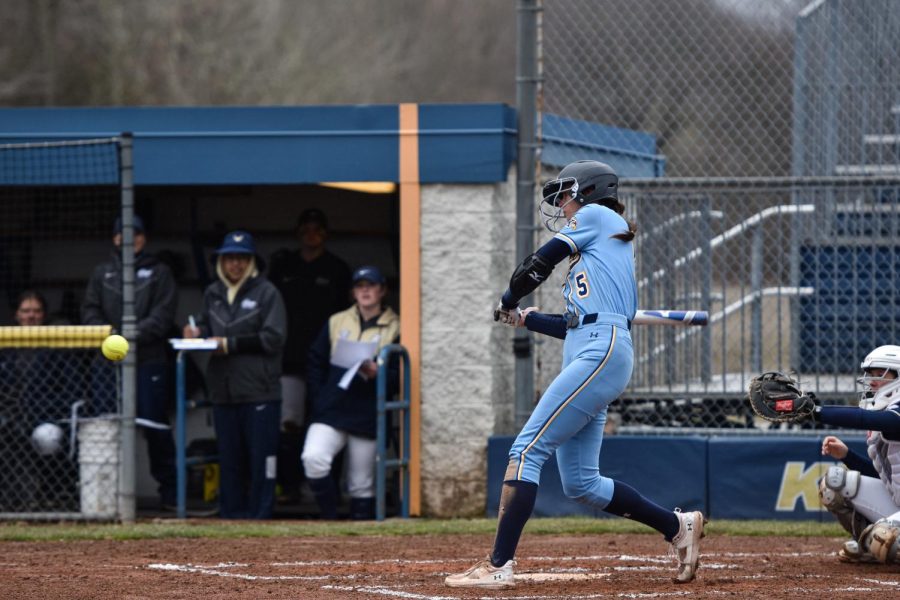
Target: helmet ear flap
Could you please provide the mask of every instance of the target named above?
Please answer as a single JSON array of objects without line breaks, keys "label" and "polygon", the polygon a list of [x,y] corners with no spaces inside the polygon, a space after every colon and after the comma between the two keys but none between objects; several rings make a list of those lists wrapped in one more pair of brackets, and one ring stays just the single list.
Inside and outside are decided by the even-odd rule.
[{"label": "helmet ear flap", "polygon": [[587,199],[592,195],[596,187],[592,185],[585,188],[578,194],[576,198],[578,202],[582,205],[587,203]]}]

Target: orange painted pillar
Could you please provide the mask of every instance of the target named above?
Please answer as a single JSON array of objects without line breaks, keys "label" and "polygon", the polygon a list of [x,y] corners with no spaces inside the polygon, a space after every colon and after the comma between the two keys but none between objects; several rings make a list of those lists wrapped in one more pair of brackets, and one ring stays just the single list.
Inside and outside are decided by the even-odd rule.
[{"label": "orange painted pillar", "polygon": [[410,514],[416,516],[421,514],[420,430],[421,424],[420,372],[421,362],[421,321],[420,206],[421,199],[419,175],[418,104],[406,103],[399,106],[399,166],[400,222],[400,340],[408,352],[410,361],[410,395],[411,407],[410,444]]}]

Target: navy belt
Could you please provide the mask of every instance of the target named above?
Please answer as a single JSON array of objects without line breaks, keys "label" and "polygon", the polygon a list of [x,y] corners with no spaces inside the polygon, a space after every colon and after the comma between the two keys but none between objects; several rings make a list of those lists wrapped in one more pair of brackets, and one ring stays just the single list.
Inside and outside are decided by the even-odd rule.
[{"label": "navy belt", "polygon": [[584,315],[563,315],[566,319],[566,329],[576,328],[582,325],[594,324],[598,322],[602,323],[606,323],[626,328],[630,331],[632,322],[621,315],[612,313],[591,313]]}]

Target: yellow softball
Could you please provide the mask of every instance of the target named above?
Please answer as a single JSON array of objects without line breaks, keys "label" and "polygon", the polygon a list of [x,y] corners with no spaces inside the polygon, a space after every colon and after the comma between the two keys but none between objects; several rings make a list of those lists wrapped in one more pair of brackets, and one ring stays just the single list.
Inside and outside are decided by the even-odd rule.
[{"label": "yellow softball", "polygon": [[126,339],[119,335],[110,335],[102,342],[101,351],[106,358],[112,361],[122,361],[126,356],[129,349],[129,345]]}]

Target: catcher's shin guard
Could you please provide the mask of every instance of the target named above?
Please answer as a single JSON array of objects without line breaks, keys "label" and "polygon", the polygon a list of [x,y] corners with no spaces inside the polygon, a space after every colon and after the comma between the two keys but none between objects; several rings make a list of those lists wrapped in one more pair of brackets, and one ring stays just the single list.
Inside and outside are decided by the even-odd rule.
[{"label": "catcher's shin guard", "polygon": [[861,537],[861,546],[872,554],[879,562],[887,564],[900,564],[900,523],[889,519],[882,519],[866,528]]},{"label": "catcher's shin guard", "polygon": [[860,473],[856,471],[850,471],[840,466],[831,466],[818,485],[821,504],[834,515],[840,523],[855,539],[859,540],[863,531],[870,523],[867,519],[857,512],[851,501],[858,494],[860,482]]},{"label": "catcher's shin guard", "polygon": [[857,540],[853,539],[845,541],[838,553],[838,561],[853,564],[868,563],[877,563],[878,561],[871,553],[863,549]]}]

